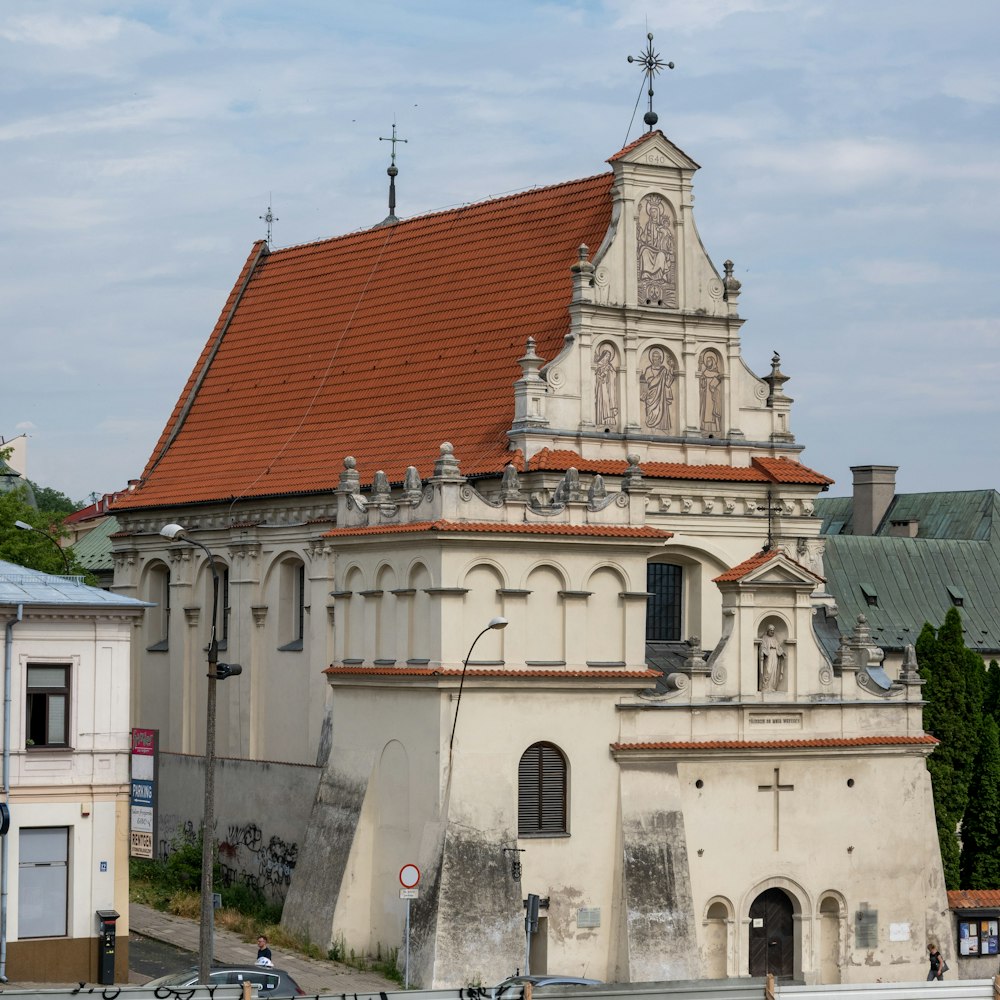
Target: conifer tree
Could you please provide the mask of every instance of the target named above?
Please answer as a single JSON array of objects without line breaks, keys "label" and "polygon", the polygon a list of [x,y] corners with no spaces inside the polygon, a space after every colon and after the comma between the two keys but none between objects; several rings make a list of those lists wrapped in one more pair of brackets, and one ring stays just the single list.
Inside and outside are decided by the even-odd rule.
[{"label": "conifer tree", "polygon": [[949,889],[959,889],[961,879],[960,848],[957,831],[969,801],[969,787],[981,741],[981,726],[983,699],[983,669],[981,660],[964,645],[961,617],[956,608],[950,608],[938,633],[926,623],[915,645],[921,672],[925,680],[924,729],[941,741],[927,762],[932,778],[935,814],[946,884]]},{"label": "conifer tree", "polygon": [[960,869],[961,887],[969,889],[994,889],[1000,885],[1000,729],[991,714],[987,714],[983,720],[981,745],[975,766],[975,772],[970,784],[968,804],[962,826],[962,845]]}]

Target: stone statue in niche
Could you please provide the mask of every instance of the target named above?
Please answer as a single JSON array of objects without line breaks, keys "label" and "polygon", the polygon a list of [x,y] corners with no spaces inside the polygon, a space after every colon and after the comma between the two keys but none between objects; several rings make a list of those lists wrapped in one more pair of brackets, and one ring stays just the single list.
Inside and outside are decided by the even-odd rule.
[{"label": "stone statue in niche", "polygon": [[782,643],[776,634],[775,625],[768,625],[764,633],[759,640],[759,691],[777,691],[784,677],[784,667],[785,651]]},{"label": "stone statue in niche", "polygon": [[700,396],[700,427],[703,432],[710,435],[722,435],[723,413],[722,388],[723,381],[716,353],[706,350],[702,355],[697,374]]},{"label": "stone statue in niche", "polygon": [[672,429],[671,412],[674,397],[672,388],[676,373],[676,368],[673,361],[661,347],[652,347],[648,355],[648,364],[640,374],[640,399],[643,404],[643,417],[645,425],[651,430],[668,432]]},{"label": "stone statue in niche", "polygon": [[676,253],[672,213],[666,199],[659,195],[651,194],[640,200],[636,221],[638,288],[638,300],[640,304],[677,306]]},{"label": "stone statue in niche", "polygon": [[609,345],[603,345],[599,350],[594,371],[595,387],[595,421],[598,426],[617,426],[619,414],[618,383],[618,374],[615,365],[615,353]]}]

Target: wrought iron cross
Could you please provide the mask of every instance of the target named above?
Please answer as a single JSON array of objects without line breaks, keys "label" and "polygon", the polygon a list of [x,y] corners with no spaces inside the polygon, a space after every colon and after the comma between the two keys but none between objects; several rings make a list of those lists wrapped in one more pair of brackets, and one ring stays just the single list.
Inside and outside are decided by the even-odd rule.
[{"label": "wrought iron cross", "polygon": [[638,56],[627,56],[629,63],[638,62],[644,74],[647,78],[648,88],[648,109],[643,119],[647,126],[647,131],[652,131],[658,120],[658,116],[653,110],[653,78],[665,68],[674,69],[674,62],[664,62],[652,47],[653,33],[647,33],[647,49]]},{"label": "wrought iron cross", "polygon": [[379,137],[379,141],[390,141],[392,145],[391,148],[391,166],[395,167],[396,145],[398,143],[408,143],[407,139],[398,138],[396,132],[396,123],[393,121],[392,130],[392,137]]},{"label": "wrought iron cross", "polygon": [[259,216],[260,219],[266,222],[266,242],[268,247],[270,247],[272,239],[272,227],[274,222],[280,221],[277,217],[273,215],[272,209],[270,203],[269,204],[265,215]]}]

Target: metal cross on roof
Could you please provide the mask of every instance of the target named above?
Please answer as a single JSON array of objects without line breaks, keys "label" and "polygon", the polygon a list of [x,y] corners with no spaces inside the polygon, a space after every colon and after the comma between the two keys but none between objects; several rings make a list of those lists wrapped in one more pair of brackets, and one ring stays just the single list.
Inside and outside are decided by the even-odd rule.
[{"label": "metal cross on roof", "polygon": [[379,137],[379,141],[390,141],[392,145],[391,160],[391,167],[395,167],[396,145],[398,143],[408,143],[407,139],[398,138],[396,132],[396,123],[393,121],[392,130],[392,137]]},{"label": "metal cross on roof", "polygon": [[274,222],[280,221],[273,213],[269,202],[266,213],[258,218],[266,222],[266,243],[269,248],[272,240],[272,227]]},{"label": "metal cross on roof", "polygon": [[379,137],[379,141],[390,141],[392,145],[391,162],[387,172],[390,179],[389,194],[389,214],[383,222],[383,224],[398,222],[395,212],[396,201],[395,196],[395,178],[399,172],[395,164],[396,144],[400,142],[407,143],[407,139],[399,138],[396,133],[396,124],[394,120],[392,127],[392,137]]},{"label": "metal cross on roof", "polygon": [[652,44],[653,34],[648,32],[646,50],[638,56],[627,56],[629,63],[638,62],[648,82],[648,109],[643,119],[647,126],[647,131],[652,131],[658,120],[658,116],[653,110],[653,78],[665,68],[674,69],[674,62],[664,62],[654,50]]}]

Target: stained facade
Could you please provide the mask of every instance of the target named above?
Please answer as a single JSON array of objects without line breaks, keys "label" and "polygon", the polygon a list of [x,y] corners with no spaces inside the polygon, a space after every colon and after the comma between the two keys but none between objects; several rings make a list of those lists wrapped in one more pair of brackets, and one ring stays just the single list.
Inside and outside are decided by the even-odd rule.
[{"label": "stained facade", "polygon": [[[889,672],[863,618],[841,622],[825,586],[817,499],[831,481],[802,463],[779,357],[760,375],[740,355],[739,283],[728,260],[720,273],[701,246],[691,209],[695,162],[657,131],[611,157],[611,173],[284,252],[254,248],[136,490],[118,506],[116,586],[170,606],[146,619],[134,706],[137,718],[168,733],[167,748],[196,753],[211,576],[199,551],[158,537],[159,525],[179,519],[210,545],[225,583],[226,656],[244,664],[244,676],[228,681],[220,711],[220,754],[322,763],[323,773],[288,891],[283,922],[319,943],[339,941],[356,950],[399,945],[403,928],[397,872],[409,862],[424,872],[414,912],[413,980],[428,986],[497,981],[524,963],[523,901],[529,892],[547,901],[529,948],[532,967],[626,981],[775,974],[819,983],[922,978],[926,937],[943,934],[948,921],[925,761],[935,742],[921,731],[921,682],[912,665]],[[329,330],[347,330],[331,348]]]}]

